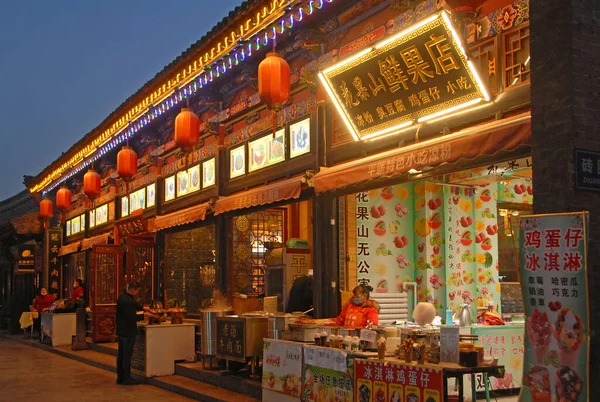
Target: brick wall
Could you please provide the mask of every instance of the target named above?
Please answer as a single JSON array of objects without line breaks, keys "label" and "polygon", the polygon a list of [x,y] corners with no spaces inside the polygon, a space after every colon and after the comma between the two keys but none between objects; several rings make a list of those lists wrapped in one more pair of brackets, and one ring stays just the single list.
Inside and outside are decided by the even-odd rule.
[{"label": "brick wall", "polygon": [[[531,83],[533,167],[534,191],[536,197],[534,205],[534,213],[545,213],[588,210],[590,214],[588,269],[590,296],[591,337],[590,358],[590,384],[600,377],[600,366],[594,363],[600,360],[599,338],[596,334],[600,329],[600,298],[593,293],[600,283],[600,193],[576,191],[574,181],[574,149],[579,148],[600,151],[600,2],[596,0],[532,0],[530,4],[531,30],[531,54],[532,74]],[[599,400],[600,388],[591,386],[589,400]]]}]

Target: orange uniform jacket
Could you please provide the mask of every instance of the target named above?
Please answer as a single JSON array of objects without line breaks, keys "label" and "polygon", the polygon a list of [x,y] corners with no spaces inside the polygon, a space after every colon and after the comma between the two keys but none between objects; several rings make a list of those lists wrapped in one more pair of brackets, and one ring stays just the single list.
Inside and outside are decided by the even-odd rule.
[{"label": "orange uniform jacket", "polygon": [[378,325],[378,310],[372,303],[368,306],[360,305],[358,306],[352,303],[347,303],[343,308],[339,316],[333,319],[336,324],[348,328],[365,328],[367,325],[367,321],[371,322],[374,325]]}]

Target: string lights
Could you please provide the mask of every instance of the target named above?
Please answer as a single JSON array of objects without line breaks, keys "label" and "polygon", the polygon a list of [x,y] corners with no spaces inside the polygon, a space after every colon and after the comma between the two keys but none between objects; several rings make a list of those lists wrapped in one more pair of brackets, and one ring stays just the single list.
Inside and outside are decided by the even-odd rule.
[{"label": "string lights", "polygon": [[293,28],[295,24],[302,21],[305,15],[312,15],[319,10],[322,10],[326,3],[333,3],[335,0],[311,0],[307,3],[289,12],[272,25],[272,28],[266,28],[262,31],[255,33],[253,37],[243,41],[239,41],[236,48],[212,64],[212,68],[207,66],[191,81],[181,88],[174,89],[173,93],[156,105],[150,106],[147,112],[137,118],[121,130],[117,132],[105,143],[88,154],[76,167],[72,168],[70,172],[43,189],[42,194],[46,195],[64,182],[88,167],[121,144],[134,136],[140,130],[206,86],[222,75],[225,74],[247,58],[252,56],[253,52],[269,46],[278,36]]}]

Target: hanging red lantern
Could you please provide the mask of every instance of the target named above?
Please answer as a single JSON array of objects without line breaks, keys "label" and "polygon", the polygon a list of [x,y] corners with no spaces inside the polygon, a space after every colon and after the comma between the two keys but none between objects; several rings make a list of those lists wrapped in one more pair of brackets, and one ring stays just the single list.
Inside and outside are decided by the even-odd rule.
[{"label": "hanging red lantern", "polygon": [[66,187],[62,187],[57,191],[56,198],[56,205],[59,210],[63,212],[70,208],[72,203],[72,195],[71,191],[67,188]]},{"label": "hanging red lantern", "polygon": [[177,145],[182,149],[186,151],[190,150],[198,143],[200,134],[200,120],[196,114],[187,108],[182,108],[181,112],[177,116],[175,120],[174,139]]},{"label": "hanging red lantern", "polygon": [[48,227],[48,221],[52,219],[54,215],[54,207],[52,201],[46,198],[44,198],[40,203],[40,210],[39,214],[40,216],[44,221],[44,228],[47,229]]},{"label": "hanging red lantern", "polygon": [[119,152],[117,156],[117,170],[120,177],[126,182],[132,180],[137,172],[137,154],[129,147],[125,145]]},{"label": "hanging red lantern", "polygon": [[99,196],[101,192],[101,177],[97,172],[91,169],[84,175],[83,186],[84,184],[84,192],[89,199],[93,200]]},{"label": "hanging red lantern", "polygon": [[290,93],[290,68],[288,63],[276,52],[270,52],[260,64],[258,68],[258,90],[261,101],[267,105],[267,107],[273,111],[272,115],[273,137],[275,137],[277,127],[276,112],[282,109],[284,103],[289,99]]},{"label": "hanging red lantern", "polygon": [[261,101],[266,104],[268,108],[276,111],[280,110],[285,102],[289,99],[290,93],[290,66],[277,52],[270,52],[260,64],[258,68],[258,90]]}]

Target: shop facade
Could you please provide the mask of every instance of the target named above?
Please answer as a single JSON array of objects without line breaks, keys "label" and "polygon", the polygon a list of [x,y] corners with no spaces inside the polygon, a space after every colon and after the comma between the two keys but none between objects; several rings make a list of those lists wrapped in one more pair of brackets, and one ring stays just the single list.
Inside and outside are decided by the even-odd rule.
[{"label": "shop facade", "polygon": [[[188,85],[172,81],[150,82],[136,95],[143,105],[145,93],[177,88],[166,102],[145,105],[139,121],[128,126],[118,122],[138,156],[137,175],[126,184],[108,162],[101,170],[103,193],[90,204],[80,189],[63,225],[61,288],[65,294],[75,276],[90,284],[88,297],[99,341],[112,339],[115,300],[127,281],[140,281],[144,302],[183,303],[190,317],[209,305],[218,289],[242,311],[263,310],[262,296],[278,296],[277,309],[283,312],[291,281],[282,287],[271,286],[276,282],[314,270],[314,305],[316,317],[336,316],[352,288],[360,282],[374,287],[374,298],[408,292],[408,305],[389,313],[410,317],[411,306],[420,301],[432,302],[442,317],[445,310],[457,311],[466,303],[474,310],[492,304],[509,320],[523,315],[518,264],[518,216],[552,209],[573,210],[566,205],[548,200],[555,189],[547,175],[550,161],[535,148],[559,152],[542,139],[532,98],[542,97],[531,84],[530,15],[546,15],[524,1],[489,0],[478,5],[476,15],[465,16],[443,1],[372,1],[360,2],[319,1],[296,5],[287,11],[279,0],[248,6],[263,10],[263,27],[270,27],[285,13],[290,22],[276,27],[277,49],[291,66],[291,97],[274,116],[259,99],[255,69],[273,43],[267,34],[249,33],[242,47],[252,63],[241,63],[242,53],[233,52]],[[186,104],[201,120],[201,141],[192,149],[182,150],[176,146],[173,127],[178,111]],[[72,174],[44,181],[51,169],[40,174],[31,191],[52,193],[59,183],[85,172],[74,165]],[[192,51],[164,72],[166,76],[181,67],[188,74],[195,69]],[[307,264],[288,266],[283,254],[308,252]],[[114,160],[118,145],[111,145],[94,164]],[[199,54],[223,38],[213,37],[193,50]],[[227,19],[225,28],[234,27],[245,17],[238,15]],[[499,387],[518,388],[516,381]],[[518,354],[509,364],[519,367]],[[539,160],[544,167],[535,178]],[[489,345],[501,353],[504,346]],[[580,199],[571,192],[565,199]],[[97,133],[113,130],[102,126]]]}]

